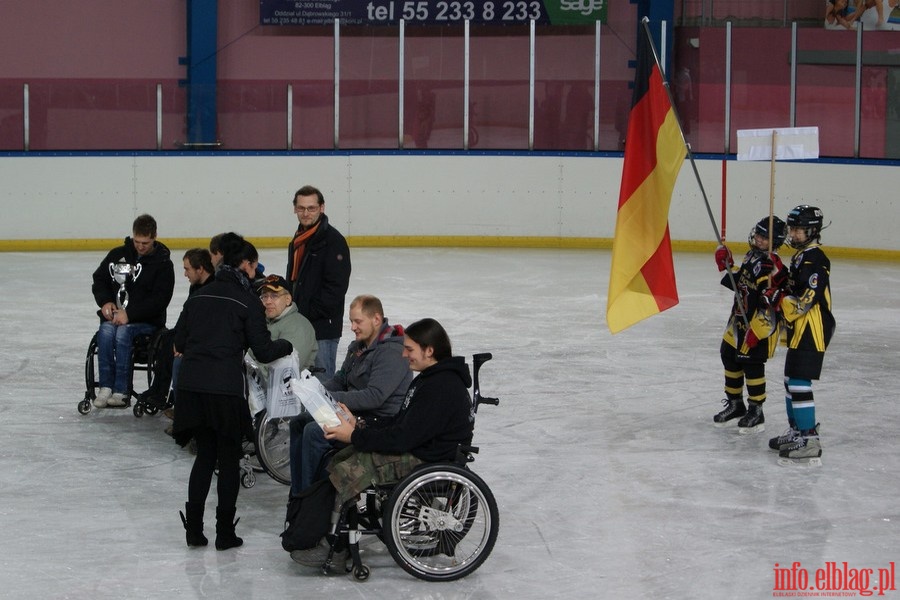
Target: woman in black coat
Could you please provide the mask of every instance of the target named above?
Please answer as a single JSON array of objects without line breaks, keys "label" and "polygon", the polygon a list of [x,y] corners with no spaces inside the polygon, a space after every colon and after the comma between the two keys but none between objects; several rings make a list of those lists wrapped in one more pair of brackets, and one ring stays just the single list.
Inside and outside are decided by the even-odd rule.
[{"label": "woman in black coat", "polygon": [[221,550],[242,545],[242,540],[234,533],[236,501],[240,485],[240,463],[243,437],[251,432],[251,420],[245,393],[243,355],[249,347],[260,362],[270,362],[291,353],[292,345],[285,339],[273,341],[266,326],[264,308],[251,287],[247,274],[242,270],[244,241],[240,235],[229,233],[222,238],[223,260],[215,274],[215,281],[199,290],[186,301],[176,326],[175,350],[182,358],[177,384],[177,402],[173,430],[176,441],[184,447],[193,437],[197,442],[197,453],[190,476],[186,509],[187,516],[182,515],[188,546],[205,546],[208,542],[203,533],[203,513],[213,474],[218,464],[216,524],[216,549]]}]

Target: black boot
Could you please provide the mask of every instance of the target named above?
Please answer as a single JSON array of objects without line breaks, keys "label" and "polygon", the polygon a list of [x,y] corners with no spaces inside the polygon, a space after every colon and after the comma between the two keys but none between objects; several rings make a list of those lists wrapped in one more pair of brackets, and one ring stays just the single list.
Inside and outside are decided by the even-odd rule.
[{"label": "black boot", "polygon": [[237,509],[234,507],[225,508],[217,507],[216,512],[216,532],[217,534],[215,544],[217,550],[226,550],[234,547],[238,547],[243,544],[243,540],[235,535],[235,527],[239,520],[233,520]]},{"label": "black boot", "polygon": [[178,511],[186,531],[186,542],[189,547],[207,546],[208,540],[203,534],[203,526],[204,504],[187,502],[185,505],[186,518],[185,514],[180,511]]}]

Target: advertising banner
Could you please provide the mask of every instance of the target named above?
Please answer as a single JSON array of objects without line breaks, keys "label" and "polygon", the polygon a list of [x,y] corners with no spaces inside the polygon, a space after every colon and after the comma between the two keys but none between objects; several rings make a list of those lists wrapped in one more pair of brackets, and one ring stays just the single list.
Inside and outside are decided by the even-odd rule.
[{"label": "advertising banner", "polygon": [[279,26],[332,25],[337,18],[342,25],[397,25],[401,19],[410,25],[445,25],[460,24],[467,20],[475,24],[507,25],[528,23],[532,20],[541,25],[565,25],[592,24],[598,21],[606,24],[608,0],[315,0],[260,0],[260,24]]}]

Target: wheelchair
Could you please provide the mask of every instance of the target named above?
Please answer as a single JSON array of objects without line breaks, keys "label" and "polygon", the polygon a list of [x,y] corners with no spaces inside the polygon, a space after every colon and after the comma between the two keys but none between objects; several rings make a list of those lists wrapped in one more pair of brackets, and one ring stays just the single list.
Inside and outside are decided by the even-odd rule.
[{"label": "wheelchair", "polygon": [[[166,329],[162,328],[151,334],[143,334],[135,336],[132,347],[132,376],[137,372],[145,372],[148,388],[152,381],[154,365],[154,354],[160,338]],[[77,405],[78,412],[82,415],[86,415],[90,413],[93,407],[92,402],[96,397],[99,386],[98,380],[99,376],[96,357],[98,348],[96,332],[92,337],[86,353],[85,366],[85,388],[84,398]],[[125,405],[121,407],[108,407],[114,409],[130,408],[131,404],[131,397],[135,398],[135,403],[132,410],[135,417],[141,417],[145,414],[155,415],[161,408],[155,404],[142,401],[131,383],[132,387],[128,392]]]},{"label": "wheelchair", "polygon": [[251,487],[255,482],[255,472],[264,472],[280,483],[290,486],[290,440],[289,423],[292,417],[270,418],[266,408],[266,394],[259,365],[245,356],[246,392],[253,421],[253,439],[245,443],[245,458],[242,470],[245,475],[242,479],[243,487]]},{"label": "wheelchair", "polygon": [[291,481],[290,464],[290,425],[291,417],[270,418],[265,408],[254,419],[256,457],[262,470],[268,474],[274,480],[285,485],[290,485]]},{"label": "wheelchair", "polygon": [[[257,480],[256,474],[261,472],[269,474],[275,480],[286,485],[290,485],[289,454],[289,436],[288,425],[290,418],[276,419],[267,419],[266,410],[262,410],[252,417],[253,439],[244,438],[242,445],[243,456],[240,461],[240,480],[241,486],[247,489],[254,487]],[[284,426],[282,433],[280,425],[283,421]]]},{"label": "wheelchair", "polygon": [[[499,516],[497,503],[488,485],[468,467],[479,450],[474,446],[459,446],[455,460],[450,463],[427,463],[419,466],[398,483],[371,487],[342,506],[333,538],[328,556],[321,568],[323,573],[328,574],[337,571],[332,562],[336,547],[349,549],[352,565],[348,569],[357,581],[367,580],[371,571],[361,560],[359,543],[364,535],[374,535],[383,541],[394,561],[408,573],[424,581],[452,581],[467,576],[482,565],[494,547],[499,532]],[[480,367],[493,356],[489,353],[473,355],[473,414],[480,404],[498,404],[500,399],[481,397],[478,374]]]}]

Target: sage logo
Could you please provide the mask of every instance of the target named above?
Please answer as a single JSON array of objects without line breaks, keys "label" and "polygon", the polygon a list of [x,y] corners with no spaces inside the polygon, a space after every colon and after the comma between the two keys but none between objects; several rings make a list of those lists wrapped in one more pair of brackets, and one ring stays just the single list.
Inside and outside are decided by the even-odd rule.
[{"label": "sage logo", "polygon": [[587,16],[594,12],[602,9],[605,2],[605,0],[560,0],[560,9],[566,11],[577,12],[585,16]]}]

